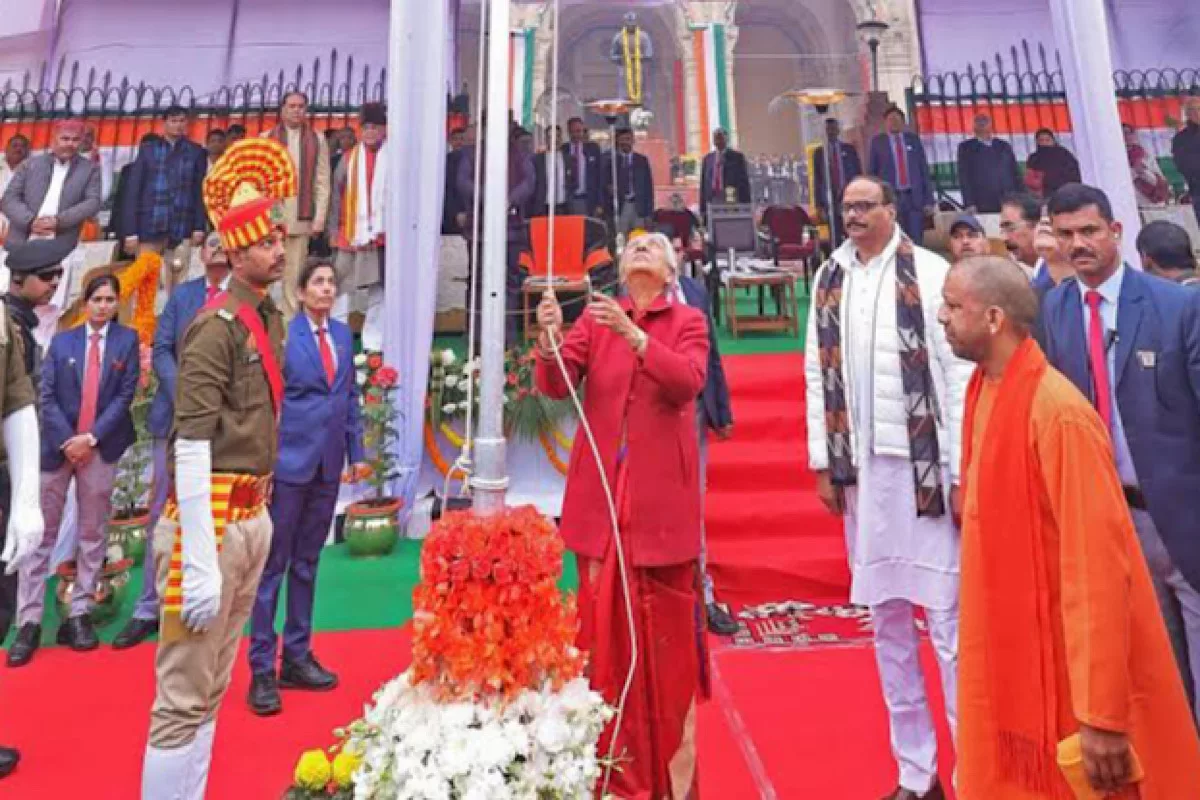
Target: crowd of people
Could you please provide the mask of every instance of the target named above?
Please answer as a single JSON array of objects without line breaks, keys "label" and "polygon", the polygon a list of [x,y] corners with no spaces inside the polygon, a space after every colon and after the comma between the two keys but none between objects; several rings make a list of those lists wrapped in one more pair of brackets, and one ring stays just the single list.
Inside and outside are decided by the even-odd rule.
[{"label": "crowd of people", "polygon": [[[921,246],[936,188],[922,142],[894,107],[862,160],[831,120],[817,154],[819,206],[842,241],[814,278],[805,354],[808,454],[823,505],[845,521],[854,603],[871,608],[877,660],[899,776],[890,800],[941,799],[935,731],[919,654],[919,617],[930,635],[958,755],[960,793],[998,799],[1063,795],[1059,756],[1073,746],[1093,788],[1114,794],[1139,781],[1141,798],[1200,797],[1200,559],[1188,497],[1200,475],[1200,308],[1194,251],[1185,229],[1164,220],[1145,226],[1136,240],[1140,266],[1121,260],[1121,227],[1103,190],[1081,184],[1077,160],[1045,130],[1024,171],[983,114],[958,154],[966,211],[950,225],[950,261]],[[134,613],[113,647],[131,648],[158,634],[157,687],[143,777],[143,797],[202,796],[220,709],[245,623],[251,623],[249,708],[263,716],[283,711],[282,689],[329,691],[339,682],[311,650],[315,577],[342,479],[361,475],[364,454],[349,313],[364,314],[363,347],[377,350],[382,303],[387,115],[379,104],[364,106],[356,135],[314,129],[303,93],[283,97],[276,126],[249,138],[244,130],[210,131],[204,146],[188,140],[189,113],[172,107],[121,173],[111,199],[113,232],[128,257],[161,257],[166,303],[157,322],[151,364],[159,386],[150,414],[154,475],[147,574]],[[585,408],[601,457],[571,459],[560,530],[580,564],[581,645],[590,651],[593,682],[613,699],[624,685],[634,635],[640,667],[619,745],[630,761],[614,778],[621,794],[683,797],[696,790],[694,702],[707,693],[703,628],[728,635],[738,628],[705,581],[703,501],[707,435],[730,436],[733,419],[705,287],[682,273],[672,231],[634,235],[653,226],[655,179],[632,131],[623,128],[606,154],[576,117],[534,154],[529,132],[511,123],[506,206],[509,306],[517,306],[528,219],[548,212],[602,217],[622,248],[615,299],[597,291],[569,331],[552,291],[537,308],[536,384],[552,398],[587,379]],[[105,202],[102,172],[81,121],[58,121],[49,153],[30,156],[28,140],[10,139],[3,164],[13,171],[3,192],[9,286],[0,333],[0,401],[7,466],[0,474],[7,573],[0,583],[0,639],[16,624],[8,667],[30,665],[42,643],[43,594],[69,496],[78,504],[75,590],[55,640],[81,653],[100,646],[89,616],[101,567],[117,462],[135,440],[130,410],[143,365],[135,332],[117,321],[121,277],[109,266],[82,278],[83,324],[38,342],[39,310],[56,293],[65,261]],[[462,128],[450,133],[443,233],[480,238],[476,144]],[[754,202],[756,166],[718,129],[700,170],[700,205]],[[1200,189],[1200,97],[1174,141],[1175,162],[1194,190]],[[1162,196],[1162,173],[1127,130],[1132,180],[1146,199]],[[977,213],[997,213],[1008,258],[996,257]],[[614,496],[622,553],[610,546],[606,485]],[[281,644],[273,623],[283,583],[289,599]],[[16,767],[17,752],[0,748],[0,776]],[[195,249],[204,275],[188,277]]]}]

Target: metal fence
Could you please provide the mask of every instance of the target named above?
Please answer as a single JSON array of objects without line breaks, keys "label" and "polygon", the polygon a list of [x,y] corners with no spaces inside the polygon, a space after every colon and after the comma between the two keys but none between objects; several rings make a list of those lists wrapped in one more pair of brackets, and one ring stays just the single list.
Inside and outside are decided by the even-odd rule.
[{"label": "metal fence", "polygon": [[298,64],[293,73],[281,70],[274,74],[263,74],[260,80],[248,81],[200,95],[190,87],[161,87],[115,79],[110,70],[101,75],[93,68],[84,72],[79,63],[60,62],[51,74],[57,76],[51,88],[45,88],[48,66],[44,64],[38,75],[26,73],[20,82],[9,81],[0,91],[0,143],[20,133],[28,138],[34,151],[48,147],[54,120],[67,116],[81,117],[94,130],[98,147],[132,151],[144,135],[158,131],[161,113],[173,105],[182,106],[194,114],[189,137],[203,143],[209,131],[242,124],[252,136],[275,125],[280,102],[287,92],[298,90],[309,96],[311,121],[318,130],[353,126],[363,102],[385,100],[387,76],[386,68],[375,69],[368,65],[357,66],[353,55],[342,59],[335,48],[326,59],[315,58],[310,67]]},{"label": "metal fence", "polygon": [[[912,122],[922,137],[940,193],[958,192],[957,146],[973,136],[973,121],[979,112],[991,115],[997,135],[1010,141],[1021,164],[1036,147],[1035,134],[1041,128],[1051,129],[1068,149],[1073,145],[1061,60],[1040,45],[1035,49],[1025,43],[961,73],[946,73],[915,77],[906,96]],[[1117,71],[1112,79],[1122,122],[1133,126],[1143,147],[1156,158],[1176,192],[1183,192],[1183,181],[1171,158],[1171,140],[1182,118],[1182,102],[1188,95],[1200,95],[1200,68]]]}]

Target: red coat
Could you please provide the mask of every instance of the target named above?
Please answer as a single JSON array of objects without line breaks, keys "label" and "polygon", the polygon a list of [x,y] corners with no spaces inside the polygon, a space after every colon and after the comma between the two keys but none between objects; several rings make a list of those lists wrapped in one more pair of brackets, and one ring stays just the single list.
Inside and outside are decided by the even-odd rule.
[{"label": "red coat", "polygon": [[[661,298],[654,302],[638,323],[650,338],[641,362],[623,337],[596,323],[586,312],[567,334],[561,349],[564,362],[575,386],[586,377],[583,406],[597,443],[609,484],[616,492],[616,459],[623,429],[626,433],[630,519],[623,538],[631,544],[626,555],[633,567],[671,566],[699,558],[701,510],[698,471],[698,437],[694,401],[705,385],[709,345],[707,322],[702,311]],[[560,529],[567,548],[581,556],[602,559],[612,539],[611,520],[594,456],[581,427],[572,448]],[[564,398],[569,391],[555,359],[538,357],[536,373],[537,388],[550,397]],[[629,300],[622,300],[622,306],[629,310]]]}]

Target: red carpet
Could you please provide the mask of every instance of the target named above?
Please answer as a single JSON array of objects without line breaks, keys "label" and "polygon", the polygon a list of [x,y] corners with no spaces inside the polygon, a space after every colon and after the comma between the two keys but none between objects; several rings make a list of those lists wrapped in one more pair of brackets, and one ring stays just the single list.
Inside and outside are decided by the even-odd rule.
[{"label": "red carpet", "polygon": [[792,599],[825,602],[844,601],[848,595],[849,577],[841,522],[827,513],[816,496],[812,476],[808,469],[804,411],[803,358],[801,354],[730,356],[723,360],[733,401],[734,435],[728,442],[710,440],[706,518],[710,568],[720,600],[738,605]]}]

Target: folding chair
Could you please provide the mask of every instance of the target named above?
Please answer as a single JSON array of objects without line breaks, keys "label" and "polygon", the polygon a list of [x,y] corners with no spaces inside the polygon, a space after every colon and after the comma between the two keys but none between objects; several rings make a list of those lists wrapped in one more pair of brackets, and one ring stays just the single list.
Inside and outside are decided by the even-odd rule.
[{"label": "folding chair", "polygon": [[[534,217],[529,223],[530,248],[521,254],[520,265],[528,274],[522,285],[522,319],[527,339],[537,338],[538,332],[534,311],[546,288],[552,288],[563,303],[563,295],[585,298],[593,287],[593,271],[612,266],[613,260],[607,246],[607,231],[603,221],[583,216],[555,216],[554,273],[553,280],[549,279],[550,217]],[[570,312],[564,303],[564,329],[578,317],[581,309]]]}]

